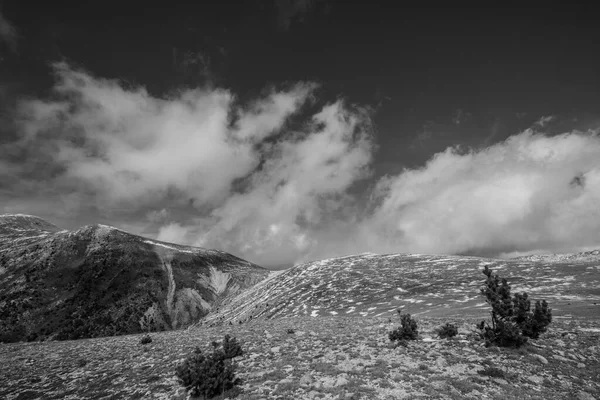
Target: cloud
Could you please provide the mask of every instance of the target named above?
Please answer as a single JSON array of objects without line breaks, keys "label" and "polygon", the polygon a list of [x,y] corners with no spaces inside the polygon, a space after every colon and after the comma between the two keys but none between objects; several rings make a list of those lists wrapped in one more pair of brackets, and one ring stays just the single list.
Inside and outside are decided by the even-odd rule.
[{"label": "cloud", "polygon": [[147,211],[146,217],[148,221],[153,222],[162,222],[166,220],[169,216],[169,212],[167,209],[163,208],[164,209],[156,210],[152,210],[148,212]]},{"label": "cloud", "polygon": [[2,41],[9,47],[11,51],[15,51],[17,44],[17,31],[13,24],[5,18],[1,10],[0,11],[0,41]]},{"label": "cloud", "polygon": [[158,234],[155,238],[158,240],[171,243],[184,243],[188,241],[187,237],[190,231],[190,228],[185,227],[178,223],[170,223],[160,227]]},{"label": "cloud", "polygon": [[266,89],[260,97],[242,103],[231,91],[212,87],[187,89],[167,97],[152,96],[142,87],[125,87],[116,80],[102,79],[63,63],[54,65],[57,80],[50,98],[20,100],[14,119],[18,138],[0,145],[0,211],[40,214],[47,209],[62,219],[96,215],[117,226],[132,227],[161,240],[221,249],[266,266],[365,252],[393,253],[402,252],[496,255],[524,254],[530,251],[557,252],[600,247],[600,138],[597,130],[548,135],[532,129],[513,135],[503,142],[469,151],[453,146],[432,156],[422,167],[378,178],[372,176],[372,166],[376,153],[371,110],[339,100],[328,104],[317,99],[318,86],[310,82]]},{"label": "cloud", "polygon": [[535,127],[543,128],[545,127],[556,120],[556,117],[554,116],[542,116],[542,117],[532,125]]},{"label": "cloud", "polygon": [[214,222],[201,240],[196,243],[203,246],[224,245],[238,249],[252,259],[270,263],[279,264],[299,259],[320,246],[314,235],[339,218],[351,201],[345,195],[347,191],[357,180],[368,176],[373,149],[370,118],[366,109],[348,110],[341,101],[328,105],[312,117],[302,133],[280,141],[269,150],[263,168],[252,176],[246,190],[231,197],[222,205],[213,211]]},{"label": "cloud", "polygon": [[[60,203],[59,199],[68,199],[69,211],[75,215],[91,208],[102,214],[115,210],[129,210],[156,225],[159,239],[218,247],[263,263],[289,262],[314,245],[311,233],[347,204],[346,192],[356,181],[368,175],[373,148],[369,110],[344,104],[342,100],[322,105],[315,104],[315,83],[298,83],[281,89],[270,88],[260,97],[241,104],[230,91],[219,89],[187,89],[167,98],[152,97],[143,87],[125,88],[119,81],[98,78],[59,62],[54,67],[57,79],[51,98],[20,101],[16,116],[19,138],[0,147],[0,154],[6,157],[14,179],[10,192],[30,199],[44,193],[48,202]],[[164,210],[191,207],[192,215],[184,220],[172,220],[182,212],[171,213]],[[19,202],[18,195],[10,201]]]},{"label": "cloud", "polygon": [[453,253],[496,254],[537,249],[567,250],[600,245],[600,210],[597,205],[600,200],[600,138],[597,132],[573,132],[551,137],[528,130],[479,151],[461,151],[456,148],[449,148],[431,158],[424,167],[381,179],[374,193],[375,210],[363,224],[370,242],[381,251],[402,251],[432,253]]},{"label": "cloud", "polygon": [[[260,163],[260,156],[253,147],[255,140],[260,141],[277,132],[289,116],[298,110],[315,86],[308,84],[299,84],[284,92],[271,91],[265,98],[257,101],[258,109],[239,111],[234,108],[234,97],[229,91],[196,89],[183,91],[173,98],[161,99],[150,96],[144,88],[125,89],[116,81],[96,78],[61,63],[54,65],[58,80],[53,92],[58,100],[50,101],[33,100],[20,103],[18,118],[21,122],[21,138],[15,145],[16,151],[26,152],[31,160],[35,156],[54,165],[57,172],[53,177],[59,184],[92,194],[99,206],[136,205],[152,204],[158,199],[169,196],[177,201],[187,202],[191,198],[200,204],[215,204],[224,200],[229,194],[231,183],[251,172]],[[233,114],[239,115],[234,128],[229,125]]]}]

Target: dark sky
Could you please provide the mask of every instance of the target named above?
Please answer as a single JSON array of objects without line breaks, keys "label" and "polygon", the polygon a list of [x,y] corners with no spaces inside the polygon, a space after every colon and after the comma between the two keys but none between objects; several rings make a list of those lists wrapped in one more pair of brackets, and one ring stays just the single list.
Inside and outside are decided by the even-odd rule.
[{"label": "dark sky", "polygon": [[[322,92],[331,97],[344,96],[351,101],[377,107],[376,122],[381,146],[379,160],[384,169],[421,163],[432,153],[457,142],[477,146],[496,130],[494,140],[503,139],[517,129],[526,127],[543,115],[565,114],[583,117],[596,111],[600,100],[600,56],[597,50],[600,36],[592,7],[570,2],[534,7],[445,6],[400,7],[389,2],[289,1],[191,2],[172,1],[151,7],[148,2],[42,2],[4,1],[4,13],[19,31],[17,53],[5,52],[0,68],[2,80],[28,91],[40,91],[52,84],[48,62],[65,59],[100,76],[146,86],[151,93],[162,94],[176,87],[202,84],[207,78],[242,95],[257,93],[267,85],[308,80],[322,83]],[[431,143],[397,153],[402,145],[407,145],[427,128],[434,131]],[[459,134],[453,131],[452,119],[461,113],[465,120]],[[528,114],[522,121],[516,114]]]},{"label": "dark sky", "polygon": [[[343,98],[348,102],[372,109],[375,141],[372,180],[359,182],[348,190],[366,198],[380,176],[400,174],[406,168],[421,168],[433,155],[451,146],[483,149],[531,127],[543,117],[553,117],[545,132],[550,135],[569,131],[590,129],[599,122],[600,86],[600,32],[592,6],[573,2],[549,3],[541,7],[509,7],[497,5],[433,7],[433,3],[409,7],[392,2],[359,2],[320,0],[213,2],[164,2],[152,7],[146,2],[116,2],[4,0],[1,8],[4,24],[11,24],[14,34],[4,34],[0,66],[0,91],[5,119],[9,120],[14,105],[23,99],[49,97],[55,78],[50,64],[59,60],[99,78],[118,79],[126,88],[144,86],[153,97],[166,98],[189,87],[225,88],[236,94],[240,103],[264,94],[268,87],[280,87],[302,81],[319,83],[318,96],[320,103]],[[9,122],[3,125],[3,141],[15,133]]]}]

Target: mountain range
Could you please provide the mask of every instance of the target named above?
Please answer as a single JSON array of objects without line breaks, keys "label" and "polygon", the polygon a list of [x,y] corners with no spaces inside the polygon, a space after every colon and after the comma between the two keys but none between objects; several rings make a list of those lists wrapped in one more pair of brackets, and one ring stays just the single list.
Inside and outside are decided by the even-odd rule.
[{"label": "mountain range", "polygon": [[40,218],[28,215],[0,215],[0,343],[27,340],[74,339],[176,329],[190,325],[209,313],[217,304],[264,279],[270,273],[266,269],[221,251],[172,244],[149,239],[128,233],[113,227],[98,224],[86,226],[76,230],[63,230]]},{"label": "mountain range", "polygon": [[271,271],[221,251],[171,244],[134,235],[106,225],[89,225],[76,230],[63,230],[33,215],[0,215],[0,341],[74,339],[207,326],[241,324],[251,321],[291,317],[351,316],[385,318],[393,316],[399,308],[414,315],[434,317],[485,317],[489,309],[479,291],[484,279],[482,269],[486,266],[509,280],[514,292],[526,291],[532,300],[547,299],[556,317],[600,317],[600,251],[564,255],[530,256],[507,260],[460,256],[411,254],[380,255],[369,253],[303,263],[282,271]]}]

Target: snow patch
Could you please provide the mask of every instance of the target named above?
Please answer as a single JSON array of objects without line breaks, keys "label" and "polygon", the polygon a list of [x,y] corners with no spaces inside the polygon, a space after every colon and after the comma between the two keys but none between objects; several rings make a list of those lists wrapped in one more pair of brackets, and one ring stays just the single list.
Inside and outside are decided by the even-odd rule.
[{"label": "snow patch", "polygon": [[145,240],[142,242],[156,246],[158,246],[172,250],[185,253],[193,254],[197,253],[195,251],[187,250],[185,250],[161,243],[155,242],[151,240]]}]

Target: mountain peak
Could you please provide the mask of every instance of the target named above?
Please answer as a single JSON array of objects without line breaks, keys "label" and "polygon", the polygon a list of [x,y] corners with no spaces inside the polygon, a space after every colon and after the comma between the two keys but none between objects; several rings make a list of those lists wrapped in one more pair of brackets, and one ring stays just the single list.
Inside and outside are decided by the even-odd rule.
[{"label": "mountain peak", "polygon": [[152,240],[103,224],[87,225],[75,230],[62,230],[38,217],[20,214],[0,215],[0,316],[0,342],[7,341],[83,338],[182,328],[200,320],[217,304],[264,279],[269,272],[261,267],[224,252],[174,244]]}]

